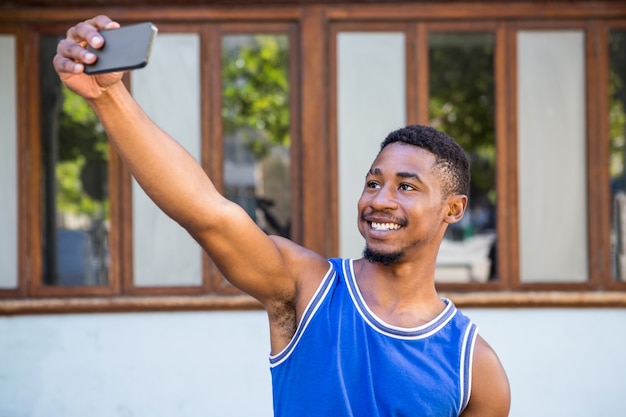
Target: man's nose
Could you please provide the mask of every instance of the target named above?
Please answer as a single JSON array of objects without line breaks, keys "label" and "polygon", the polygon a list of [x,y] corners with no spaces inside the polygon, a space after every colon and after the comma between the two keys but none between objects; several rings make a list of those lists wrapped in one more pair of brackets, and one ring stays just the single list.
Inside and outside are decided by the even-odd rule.
[{"label": "man's nose", "polygon": [[378,210],[387,209],[396,209],[397,205],[396,190],[391,186],[382,186],[372,198],[370,203],[371,207]]}]

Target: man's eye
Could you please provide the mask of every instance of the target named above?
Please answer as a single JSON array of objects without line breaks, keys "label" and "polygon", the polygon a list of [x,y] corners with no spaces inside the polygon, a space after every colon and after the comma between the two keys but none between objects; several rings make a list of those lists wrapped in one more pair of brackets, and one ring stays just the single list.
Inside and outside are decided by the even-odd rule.
[{"label": "man's eye", "polygon": [[377,182],[373,181],[368,181],[367,184],[367,188],[371,188],[375,189],[380,188],[380,186]]},{"label": "man's eye", "polygon": [[409,184],[404,183],[400,185],[399,189],[404,191],[408,191],[415,190],[415,189],[416,188]]}]

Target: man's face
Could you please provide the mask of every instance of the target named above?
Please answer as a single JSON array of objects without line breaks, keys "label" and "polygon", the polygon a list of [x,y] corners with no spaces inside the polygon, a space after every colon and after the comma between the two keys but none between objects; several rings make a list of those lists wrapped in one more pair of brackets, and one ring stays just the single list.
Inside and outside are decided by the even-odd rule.
[{"label": "man's face", "polygon": [[439,245],[444,226],[443,221],[447,213],[446,204],[442,197],[440,177],[433,170],[435,163],[435,155],[419,147],[397,142],[386,146],[373,163],[366,177],[364,190],[358,203],[359,220],[358,225],[360,232],[366,240],[366,249],[363,255],[369,260],[386,264],[396,262],[416,252],[416,248],[426,245]]}]

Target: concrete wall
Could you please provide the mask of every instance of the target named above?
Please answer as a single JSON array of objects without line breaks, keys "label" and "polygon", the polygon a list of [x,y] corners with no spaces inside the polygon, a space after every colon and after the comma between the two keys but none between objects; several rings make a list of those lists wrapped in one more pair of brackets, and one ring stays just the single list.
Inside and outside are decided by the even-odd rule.
[{"label": "concrete wall", "polygon": [[[0,317],[0,416],[5,417],[127,417],[131,416],[172,417],[218,416],[223,417],[271,417],[271,382],[268,364],[269,340],[265,313],[261,311],[244,312],[106,314]],[[621,415],[623,407],[623,388],[626,384],[626,333],[620,330],[626,321],[626,309],[471,309],[465,311],[479,324],[482,334],[498,352],[509,376],[512,388],[512,417],[580,417]]]}]

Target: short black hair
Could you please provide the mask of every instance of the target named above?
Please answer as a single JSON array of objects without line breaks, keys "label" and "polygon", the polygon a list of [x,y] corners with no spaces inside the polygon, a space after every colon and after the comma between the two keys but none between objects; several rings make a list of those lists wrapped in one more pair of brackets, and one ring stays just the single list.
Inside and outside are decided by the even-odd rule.
[{"label": "short black hair", "polygon": [[469,195],[470,178],[469,163],[468,157],[462,147],[451,137],[445,133],[429,126],[417,125],[410,125],[391,132],[381,144],[379,153],[388,145],[396,142],[400,142],[422,148],[434,154],[436,159],[435,164],[435,169],[439,172],[442,183],[442,190],[443,198],[458,194]]}]

